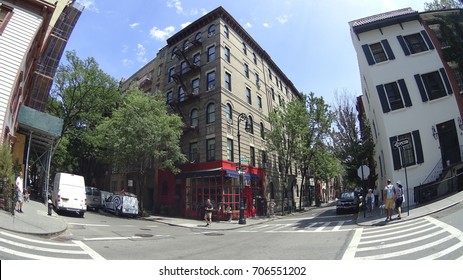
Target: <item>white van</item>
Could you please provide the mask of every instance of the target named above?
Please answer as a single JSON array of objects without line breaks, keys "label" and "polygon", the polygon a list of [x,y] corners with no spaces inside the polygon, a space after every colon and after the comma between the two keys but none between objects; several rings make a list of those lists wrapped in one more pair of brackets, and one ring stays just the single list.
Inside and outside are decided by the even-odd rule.
[{"label": "white van", "polygon": [[57,212],[65,211],[74,212],[83,217],[87,207],[86,204],[86,198],[85,181],[83,177],[78,175],[65,173],[57,173],[55,176],[52,193],[52,203],[54,207]]}]

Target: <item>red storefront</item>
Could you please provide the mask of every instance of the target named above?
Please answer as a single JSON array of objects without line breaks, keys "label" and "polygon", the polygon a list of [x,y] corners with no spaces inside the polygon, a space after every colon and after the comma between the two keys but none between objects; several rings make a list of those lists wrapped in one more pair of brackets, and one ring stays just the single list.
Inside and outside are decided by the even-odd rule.
[{"label": "red storefront", "polygon": [[[202,219],[205,201],[210,198],[214,206],[213,219],[225,219],[226,215],[225,209],[230,205],[234,219],[239,216],[239,205],[240,189],[239,176],[234,163],[222,161],[216,161],[204,163],[184,166],[179,174],[175,175],[167,172],[159,172],[158,183],[159,183],[158,194],[160,206],[169,208],[168,214],[178,215],[186,217]],[[264,193],[264,171],[260,168],[247,166],[244,178],[244,183],[243,194],[246,216],[265,215],[267,202],[266,204]]]}]

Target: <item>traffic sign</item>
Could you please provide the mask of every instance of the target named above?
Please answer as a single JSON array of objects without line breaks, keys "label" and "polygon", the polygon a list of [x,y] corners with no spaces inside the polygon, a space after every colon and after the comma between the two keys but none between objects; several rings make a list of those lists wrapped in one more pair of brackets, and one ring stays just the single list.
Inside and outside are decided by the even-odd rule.
[{"label": "traffic sign", "polygon": [[393,147],[397,149],[399,149],[401,147],[405,146],[409,144],[409,139],[404,139],[402,140],[393,142]]},{"label": "traffic sign", "polygon": [[357,171],[358,171],[358,175],[362,180],[366,180],[370,174],[370,170],[368,166],[364,165],[363,165],[359,167]]}]

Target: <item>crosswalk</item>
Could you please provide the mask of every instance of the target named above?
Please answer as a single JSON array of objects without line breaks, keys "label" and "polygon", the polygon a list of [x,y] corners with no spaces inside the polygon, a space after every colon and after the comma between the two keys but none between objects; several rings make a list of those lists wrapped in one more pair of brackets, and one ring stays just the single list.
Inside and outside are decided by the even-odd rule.
[{"label": "crosswalk", "polygon": [[343,256],[343,260],[355,259],[364,260],[396,259],[399,260],[430,260],[435,259],[452,260],[456,259],[463,260],[463,233],[458,229],[429,216],[423,218],[377,227],[357,228],[351,241]]},{"label": "crosswalk", "polygon": [[48,241],[37,238],[20,236],[20,235],[2,231],[0,231],[0,250],[2,257],[10,259],[28,259],[37,260],[80,259],[78,260],[90,259],[103,260],[104,258],[96,252],[80,241],[58,242]]},{"label": "crosswalk", "polygon": [[340,220],[342,221],[328,221],[330,222],[322,221],[314,221],[302,223],[278,223],[266,224],[258,225],[241,230],[238,232],[254,233],[252,232],[269,233],[310,233],[329,232],[333,232],[350,231],[354,229],[352,221]]}]

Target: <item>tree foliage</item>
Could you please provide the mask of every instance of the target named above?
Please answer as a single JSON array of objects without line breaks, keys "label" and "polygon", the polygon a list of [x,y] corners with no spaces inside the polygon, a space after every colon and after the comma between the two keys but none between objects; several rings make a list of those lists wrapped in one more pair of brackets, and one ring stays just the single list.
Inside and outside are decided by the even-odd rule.
[{"label": "tree foliage", "polygon": [[462,2],[457,0],[432,0],[434,1],[424,3],[424,7],[425,11],[438,10],[445,9],[462,8],[463,6]]},{"label": "tree foliage", "polygon": [[135,88],[129,88],[120,107],[114,111],[111,117],[104,120],[97,128],[92,137],[92,142],[97,149],[100,156],[115,167],[124,172],[135,171],[139,176],[140,189],[138,194],[143,204],[143,199],[146,176],[146,171],[150,169],[168,169],[175,173],[179,172],[177,164],[186,162],[186,156],[181,152],[180,141],[184,124],[179,116],[167,113],[165,102],[161,95],[152,96],[142,92]]},{"label": "tree foliage", "polygon": [[75,51],[67,51],[66,56],[67,63],[61,64],[58,68],[47,105],[47,112],[63,119],[62,137],[54,152],[53,168],[63,172],[75,172],[84,175],[88,178],[97,164],[94,152],[94,148],[87,137],[101,122],[104,118],[110,116],[112,112],[118,105],[122,99],[116,80],[102,71],[93,57],[82,60],[78,57]]}]

